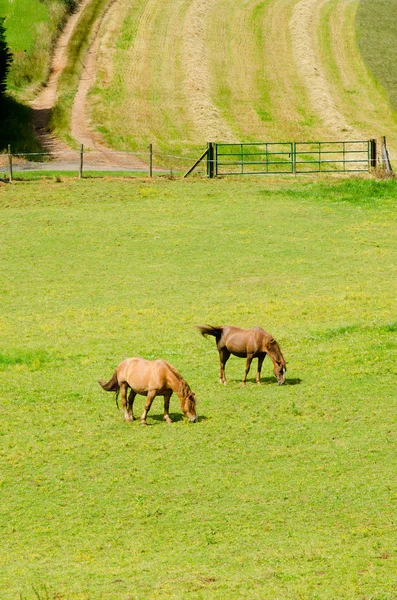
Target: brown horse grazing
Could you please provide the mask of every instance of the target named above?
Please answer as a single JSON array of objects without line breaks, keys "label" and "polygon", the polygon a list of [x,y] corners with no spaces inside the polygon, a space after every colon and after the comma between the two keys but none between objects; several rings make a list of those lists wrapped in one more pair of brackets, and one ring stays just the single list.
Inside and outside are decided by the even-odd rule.
[{"label": "brown horse grazing", "polygon": [[[119,364],[111,379],[107,382],[98,381],[103,389],[116,392],[116,400],[120,390],[124,412],[124,421],[134,421],[133,410],[133,405],[136,394],[146,396],[145,408],[141,418],[141,425],[147,425],[146,418],[154,398],[158,396],[164,396],[164,420],[168,423],[172,422],[169,416],[169,404],[173,391],[179,396],[181,409],[190,422],[196,422],[196,399],[188,384],[176,369],[165,360],[157,360],[151,361],[138,357],[126,359]],[[127,392],[130,387],[130,391],[127,404]]]},{"label": "brown horse grazing", "polygon": [[273,371],[279,385],[285,384],[286,363],[278,344],[271,334],[259,327],[255,327],[247,330],[232,326],[223,326],[215,327],[208,325],[204,326],[196,326],[203,336],[211,335],[215,337],[220,359],[220,375],[219,382],[226,385],[225,369],[225,365],[231,354],[240,357],[246,357],[246,364],[245,373],[243,379],[243,385],[245,385],[247,377],[253,358],[258,358],[258,367],[256,377],[256,382],[260,385],[260,377],[262,365],[267,353],[273,362]]}]

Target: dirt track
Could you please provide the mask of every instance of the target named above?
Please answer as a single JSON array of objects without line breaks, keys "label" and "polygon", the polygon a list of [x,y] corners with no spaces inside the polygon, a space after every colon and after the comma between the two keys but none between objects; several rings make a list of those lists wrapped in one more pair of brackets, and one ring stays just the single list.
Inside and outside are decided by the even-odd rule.
[{"label": "dirt track", "polygon": [[67,63],[67,47],[74,29],[79,17],[90,0],[82,0],[77,11],[70,17],[56,44],[51,63],[50,75],[47,83],[36,98],[31,104],[33,111],[33,123],[37,139],[44,150],[53,153],[71,150],[66,145],[49,133],[48,126],[51,111],[56,101],[58,80]]},{"label": "dirt track", "polygon": [[[102,21],[116,0],[112,0],[104,13],[94,26],[93,33],[94,38],[83,64],[82,73],[72,109],[72,125],[71,132],[72,136],[79,144],[83,144],[85,149],[84,162],[92,167],[146,169],[147,164],[130,153],[113,152],[102,143],[99,135],[90,128],[90,122],[86,107],[86,100],[88,92],[95,79],[96,55],[99,43],[99,32]],[[33,123],[36,136],[41,147],[52,155],[54,161],[61,163],[63,167],[67,168],[71,153],[76,154],[70,147],[50,133],[48,125],[51,111],[56,102],[58,81],[61,74],[67,63],[67,47],[80,16],[91,0],[81,0],[78,10],[71,15],[54,49],[49,79],[46,85],[31,105],[33,110]],[[74,162],[68,166],[74,167]]]}]

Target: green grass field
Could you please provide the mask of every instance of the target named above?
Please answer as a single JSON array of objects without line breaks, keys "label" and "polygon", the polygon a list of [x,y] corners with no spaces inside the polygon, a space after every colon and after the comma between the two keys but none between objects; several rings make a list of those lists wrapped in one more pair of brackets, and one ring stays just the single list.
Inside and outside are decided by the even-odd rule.
[{"label": "green grass field", "polygon": [[[396,519],[396,299],[397,295],[396,182],[366,180],[236,179],[173,181],[159,178],[155,180],[73,180],[19,183],[0,186],[0,219],[2,235],[0,343],[0,437],[0,597],[5,600],[251,599],[288,600],[305,599],[394,600],[397,568]],[[189,424],[182,417],[176,397],[171,400],[172,426],[162,422],[162,402],[156,398],[148,418],[149,427],[125,423],[112,395],[101,390],[96,379],[109,378],[120,359],[136,355],[169,360],[184,376],[198,396],[199,423]],[[254,368],[245,389],[240,385],[245,361],[232,357],[227,365],[228,386],[218,385],[218,358],[214,341],[202,338],[192,325],[207,324],[263,325],[278,339],[288,364],[287,386],[277,387],[267,358],[262,370],[263,386],[256,386]],[[136,414],[142,411],[144,398],[136,397]]]}]

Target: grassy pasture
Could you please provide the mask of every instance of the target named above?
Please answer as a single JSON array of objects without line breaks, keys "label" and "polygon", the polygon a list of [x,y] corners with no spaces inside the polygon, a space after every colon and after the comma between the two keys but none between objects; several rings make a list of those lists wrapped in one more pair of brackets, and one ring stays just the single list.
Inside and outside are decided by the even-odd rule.
[{"label": "grassy pasture", "polygon": [[[390,600],[395,597],[397,564],[396,525],[396,299],[397,295],[396,188],[395,181],[263,179],[203,181],[137,180],[73,180],[19,183],[0,187],[0,217],[2,237],[0,343],[0,437],[0,595],[2,599],[126,600],[154,598],[345,599]],[[177,400],[171,399],[172,426],[161,423],[161,400],[155,400],[146,428],[124,423],[112,396],[99,389],[97,377],[108,378],[121,358],[138,354],[150,358],[165,357],[180,370],[197,394],[199,423],[192,425],[182,419]],[[288,385],[277,387],[267,358],[263,368],[263,386],[255,386],[253,369],[246,389],[240,386],[245,361],[232,357],[227,365],[228,386],[218,385],[218,359],[214,341],[203,339],[191,326],[203,322],[249,326],[260,324],[276,335],[288,363]],[[142,410],[143,398],[136,398],[136,414]]]}]

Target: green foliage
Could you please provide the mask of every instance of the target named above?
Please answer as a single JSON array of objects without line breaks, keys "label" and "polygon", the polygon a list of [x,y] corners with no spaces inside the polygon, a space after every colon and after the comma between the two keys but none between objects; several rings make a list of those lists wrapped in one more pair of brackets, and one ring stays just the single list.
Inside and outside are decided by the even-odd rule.
[{"label": "green foliage", "polygon": [[12,62],[12,55],[7,45],[5,37],[4,18],[0,18],[0,103],[3,99],[6,90],[7,76],[10,66]]},{"label": "green foliage", "polygon": [[[76,9],[77,3],[77,1],[75,0],[62,0],[63,4],[67,7],[69,13]],[[49,3],[50,0],[44,0],[48,3]]]},{"label": "green foliage", "polygon": [[[245,599],[394,600],[397,560],[395,537],[396,488],[395,483],[396,337],[397,183],[353,180],[291,181],[260,178],[174,181],[158,180],[73,180],[20,183],[0,186],[0,222],[2,234],[0,305],[0,422],[0,538],[0,595],[3,600],[52,600]],[[179,369],[197,394],[199,422],[193,425],[182,419],[177,399],[171,399],[172,426],[163,424],[161,400],[155,400],[146,427],[124,423],[111,394],[99,389],[97,378],[109,378],[121,358],[137,355],[166,358]],[[277,386],[266,358],[260,387],[254,383],[254,364],[246,388],[240,386],[245,360],[232,357],[227,365],[228,386],[217,384],[218,358],[214,341],[202,339],[192,325],[206,322],[264,326],[277,338],[288,362],[287,385]],[[143,409],[143,397],[136,398],[136,415]]]},{"label": "green foliage", "polygon": [[52,47],[68,12],[73,9],[74,4],[63,0],[48,0],[44,2],[40,0],[4,0],[0,5],[0,16],[6,17],[7,41],[14,55],[14,59],[8,80],[8,88],[15,95],[30,98],[47,79],[50,63]]},{"label": "green foliage", "polygon": [[7,43],[13,53],[13,61],[8,73],[7,84],[8,93],[1,116],[0,151],[5,150],[10,143],[14,152],[35,152],[39,150],[31,123],[31,111],[26,101],[32,99],[40,87],[46,80],[49,72],[52,47],[68,12],[74,9],[76,3],[63,0],[1,0],[0,5],[0,17],[5,18]]}]

